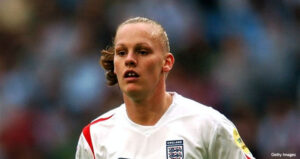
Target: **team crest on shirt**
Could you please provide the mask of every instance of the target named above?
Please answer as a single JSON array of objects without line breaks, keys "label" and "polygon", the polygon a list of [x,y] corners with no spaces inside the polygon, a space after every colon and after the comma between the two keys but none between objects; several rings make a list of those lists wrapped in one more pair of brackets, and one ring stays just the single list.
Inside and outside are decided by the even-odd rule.
[{"label": "team crest on shirt", "polygon": [[166,141],[166,151],[167,159],[183,159],[184,157],[184,149],[183,140],[168,140],[170,141]]}]

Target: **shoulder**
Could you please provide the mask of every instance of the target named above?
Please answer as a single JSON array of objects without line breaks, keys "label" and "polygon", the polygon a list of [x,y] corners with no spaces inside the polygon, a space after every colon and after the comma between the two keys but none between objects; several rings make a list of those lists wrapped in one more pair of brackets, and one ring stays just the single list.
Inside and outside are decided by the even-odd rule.
[{"label": "shoulder", "polygon": [[203,134],[202,138],[211,151],[210,152],[210,156],[216,156],[212,158],[218,158],[215,152],[219,151],[223,151],[225,155],[231,156],[225,158],[240,158],[245,155],[241,154],[244,153],[249,159],[253,157],[251,153],[241,138],[235,125],[226,117],[218,111],[211,107],[207,106],[195,101],[184,97],[177,94],[176,100],[178,107],[178,112],[185,112],[186,116],[192,118],[191,122],[196,124],[200,133],[198,134]]},{"label": "shoulder", "polygon": [[176,110],[173,116],[180,116],[179,117],[188,119],[188,121],[199,129],[199,131],[205,131],[208,135],[212,135],[214,134],[221,129],[224,129],[228,131],[228,132],[232,132],[235,128],[234,124],[227,118],[217,110],[211,107],[207,106],[188,98],[182,96],[178,94],[175,94],[174,99],[175,99],[174,103],[176,108]]},{"label": "shoulder", "polygon": [[181,114],[187,114],[185,115],[199,117],[203,120],[209,120],[213,122],[222,122],[228,120],[226,117],[217,110],[209,106],[207,106],[191,99],[187,98],[175,93],[175,99],[174,103],[179,111],[183,113]]},{"label": "shoulder", "polygon": [[115,118],[120,114],[120,111],[122,111],[123,103],[122,105],[103,114],[98,117],[91,122],[82,129],[82,132],[78,143],[76,155],[76,158],[95,158],[94,154],[93,137],[95,135],[91,129],[97,128],[98,129],[103,129],[103,124],[105,128],[105,125],[114,123]]},{"label": "shoulder", "polygon": [[102,114],[93,120],[92,120],[90,124],[94,124],[101,121],[106,121],[104,120],[110,119],[116,115],[122,110],[123,104],[119,106],[113,109],[112,109],[109,111],[103,114]]},{"label": "shoulder", "polygon": [[113,122],[122,110],[123,104],[118,107],[111,110],[99,116],[93,120],[83,128],[82,132],[85,133],[83,132],[89,131],[90,127],[100,124],[106,124],[111,123],[109,124],[113,123]]}]

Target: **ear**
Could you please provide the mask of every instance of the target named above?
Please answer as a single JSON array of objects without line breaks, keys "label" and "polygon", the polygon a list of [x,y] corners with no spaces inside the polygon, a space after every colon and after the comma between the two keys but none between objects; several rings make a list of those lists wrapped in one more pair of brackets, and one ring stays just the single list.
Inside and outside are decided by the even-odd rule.
[{"label": "ear", "polygon": [[170,71],[172,68],[174,64],[175,60],[175,59],[172,53],[168,53],[165,55],[165,59],[163,67],[163,72],[167,72],[166,73]]}]

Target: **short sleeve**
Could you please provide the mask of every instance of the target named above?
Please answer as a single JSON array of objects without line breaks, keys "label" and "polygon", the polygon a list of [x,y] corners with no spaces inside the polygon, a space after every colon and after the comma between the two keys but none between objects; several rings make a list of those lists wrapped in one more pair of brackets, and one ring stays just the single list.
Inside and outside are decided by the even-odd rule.
[{"label": "short sleeve", "polygon": [[224,116],[223,115],[221,120],[216,122],[215,127],[212,133],[212,137],[208,149],[209,159],[254,159],[254,158],[249,150],[241,138],[235,126]]},{"label": "short sleeve", "polygon": [[91,149],[90,148],[90,147],[83,134],[81,134],[78,142],[76,153],[75,159],[94,159],[94,157]]}]

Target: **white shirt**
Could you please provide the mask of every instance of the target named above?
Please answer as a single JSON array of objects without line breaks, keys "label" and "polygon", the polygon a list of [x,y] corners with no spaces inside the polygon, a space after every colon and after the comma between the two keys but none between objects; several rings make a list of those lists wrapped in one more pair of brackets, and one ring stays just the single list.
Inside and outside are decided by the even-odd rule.
[{"label": "white shirt", "polygon": [[125,104],[122,105],[102,115],[85,127],[82,132],[77,146],[76,159],[184,159],[253,159],[252,155],[239,136],[235,126],[226,117],[210,107],[205,106],[192,100],[186,98],[176,93],[172,93],[174,98],[171,105],[158,122],[153,126],[145,126],[139,125],[130,120],[127,116]]}]

